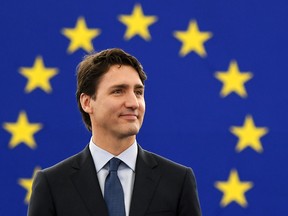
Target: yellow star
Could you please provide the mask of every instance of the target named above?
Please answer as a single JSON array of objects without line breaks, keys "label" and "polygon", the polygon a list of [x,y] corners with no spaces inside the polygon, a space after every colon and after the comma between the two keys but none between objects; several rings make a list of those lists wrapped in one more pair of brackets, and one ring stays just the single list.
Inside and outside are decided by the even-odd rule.
[{"label": "yellow star", "polygon": [[234,201],[238,203],[240,206],[245,207],[248,205],[247,201],[245,197],[244,193],[251,189],[253,187],[253,183],[251,182],[241,182],[238,175],[237,170],[232,169],[230,173],[229,179],[225,182],[221,181],[217,181],[215,184],[215,187],[222,192],[223,192],[223,196],[220,205],[223,207],[227,206],[230,203]]},{"label": "yellow star", "polygon": [[231,132],[239,138],[239,140],[236,147],[236,151],[239,152],[246,148],[246,147],[250,147],[252,148],[259,153],[263,153],[263,149],[260,140],[261,137],[268,133],[268,129],[265,127],[255,127],[255,125],[252,116],[248,115],[247,115],[245,119],[244,125],[241,127],[232,126],[230,129]]},{"label": "yellow star", "polygon": [[18,182],[18,184],[22,186],[23,188],[27,190],[27,191],[24,202],[27,204],[29,204],[32,191],[32,187],[33,181],[35,177],[37,172],[41,169],[40,167],[36,167],[34,170],[32,178],[28,179],[24,178],[20,178]]},{"label": "yellow star", "polygon": [[16,123],[5,123],[3,124],[3,128],[13,135],[12,136],[10,140],[9,145],[10,148],[14,148],[19,145],[19,144],[24,143],[29,147],[32,149],[36,149],[36,143],[33,136],[35,133],[42,129],[42,125],[38,123],[30,123],[28,120],[26,113],[23,111],[21,111],[18,117],[18,119]]},{"label": "yellow star", "polygon": [[56,68],[46,68],[44,64],[43,60],[41,56],[37,56],[35,60],[34,64],[32,68],[22,67],[19,70],[21,75],[22,75],[28,79],[28,81],[26,85],[25,90],[26,93],[30,93],[32,91],[37,88],[40,88],[47,93],[51,93],[52,89],[50,85],[49,80],[53,77],[59,72]]},{"label": "yellow star", "polygon": [[236,61],[231,61],[229,67],[228,71],[223,72],[221,71],[215,73],[215,77],[224,84],[223,85],[220,94],[223,98],[224,97],[233,92],[237,93],[238,95],[242,97],[242,98],[247,97],[247,94],[245,89],[244,84],[253,77],[253,74],[249,72],[240,72]]},{"label": "yellow star", "polygon": [[211,32],[200,32],[196,21],[195,20],[191,20],[188,27],[187,31],[175,31],[173,35],[180,41],[182,42],[182,46],[180,52],[180,56],[185,56],[189,53],[193,51],[195,52],[202,57],[206,57],[207,55],[204,47],[204,43],[213,36]]},{"label": "yellow star", "polygon": [[70,43],[67,51],[71,54],[80,48],[84,49],[86,52],[90,52],[94,50],[92,42],[92,38],[93,39],[98,36],[101,32],[101,30],[96,28],[91,29],[87,28],[87,26],[84,17],[79,17],[76,24],[75,28],[63,28],[62,30],[62,34],[68,38],[69,40],[70,38]]},{"label": "yellow star", "polygon": [[147,41],[151,39],[151,37],[148,28],[149,26],[157,21],[157,17],[155,16],[144,16],[142,8],[140,4],[136,4],[131,15],[121,15],[118,17],[119,21],[126,25],[127,27],[124,37],[125,41],[130,39],[136,35],[138,35]]}]

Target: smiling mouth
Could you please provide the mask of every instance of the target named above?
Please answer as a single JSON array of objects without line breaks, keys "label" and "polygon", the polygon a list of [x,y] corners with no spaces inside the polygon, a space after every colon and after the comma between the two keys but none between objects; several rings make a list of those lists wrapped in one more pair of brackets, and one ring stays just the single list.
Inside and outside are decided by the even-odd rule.
[{"label": "smiling mouth", "polygon": [[128,120],[134,120],[138,119],[138,116],[134,114],[122,114],[124,115],[120,115],[120,117]]}]

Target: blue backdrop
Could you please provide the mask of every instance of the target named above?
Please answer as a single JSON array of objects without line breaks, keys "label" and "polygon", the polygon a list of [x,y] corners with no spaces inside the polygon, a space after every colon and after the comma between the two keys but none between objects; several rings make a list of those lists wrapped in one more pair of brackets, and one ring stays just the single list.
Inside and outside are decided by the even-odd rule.
[{"label": "blue backdrop", "polygon": [[98,1],[94,0],[30,1],[11,0],[0,2],[0,24],[1,28],[0,41],[0,89],[1,95],[0,118],[1,127],[0,132],[0,215],[26,215],[34,170],[48,167],[81,150],[89,141],[90,135],[83,126],[74,96],[76,87],[75,68],[84,55],[92,50],[100,50],[113,47],[119,47],[134,55],[141,61],[148,76],[146,84],[146,114],[144,124],[137,139],[144,149],[150,150],[183,164],[192,167],[197,177],[199,193],[203,214],[207,216],[255,216],[288,215],[287,201],[288,197],[287,152],[288,98],[287,94],[288,64],[287,57],[288,39],[288,3],[284,0],[244,0],[240,1],[222,0],[193,0],[171,1],[149,0],[142,1],[122,0]]}]

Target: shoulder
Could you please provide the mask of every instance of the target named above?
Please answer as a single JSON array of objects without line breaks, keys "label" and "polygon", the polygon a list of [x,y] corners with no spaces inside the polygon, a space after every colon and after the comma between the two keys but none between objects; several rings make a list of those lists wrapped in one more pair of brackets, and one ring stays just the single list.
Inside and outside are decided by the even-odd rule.
[{"label": "shoulder", "polygon": [[152,152],[145,150],[140,147],[139,150],[139,157],[141,157],[144,161],[147,164],[153,169],[158,172],[165,176],[171,176],[180,178],[184,178],[188,175],[190,176],[194,176],[193,170],[189,167],[176,162],[164,157]]},{"label": "shoulder", "polygon": [[69,157],[50,167],[43,169],[41,172],[45,173],[45,175],[52,176],[56,175],[58,176],[70,174],[74,172],[82,166],[83,164],[84,163],[91,158],[92,161],[92,158],[88,147],[85,148],[85,149],[78,153]]},{"label": "shoulder", "polygon": [[173,161],[169,159],[155,153],[148,151],[144,149],[143,149],[139,146],[138,150],[139,152],[139,157],[141,157],[146,163],[150,163],[152,165],[157,165],[155,164],[162,166],[168,167],[176,169],[184,170],[188,168],[188,167],[181,164]]},{"label": "shoulder", "polygon": [[145,151],[146,153],[151,155],[158,163],[161,166],[168,167],[172,169],[181,170],[185,171],[184,170],[188,169],[190,168],[186,166],[171,160],[167,158],[152,152],[146,151]]}]

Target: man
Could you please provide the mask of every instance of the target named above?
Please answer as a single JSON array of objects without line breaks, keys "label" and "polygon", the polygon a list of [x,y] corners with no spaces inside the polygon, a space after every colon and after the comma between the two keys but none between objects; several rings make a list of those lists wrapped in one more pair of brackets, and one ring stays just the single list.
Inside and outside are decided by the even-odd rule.
[{"label": "man", "polygon": [[[175,163],[142,149],[136,142],[136,135],[140,130],[143,120],[145,111],[144,86],[146,75],[137,59],[120,49],[110,49],[86,56],[77,69],[77,90],[76,95],[79,108],[84,122],[88,130],[92,132],[92,136],[89,145],[80,153],[67,159],[52,167],[39,171],[34,181],[28,213],[29,216],[127,216],[142,216],[146,215],[155,216],[200,216],[201,212],[198,199],[195,177],[191,169]],[[118,164],[113,167],[114,162]]]}]

